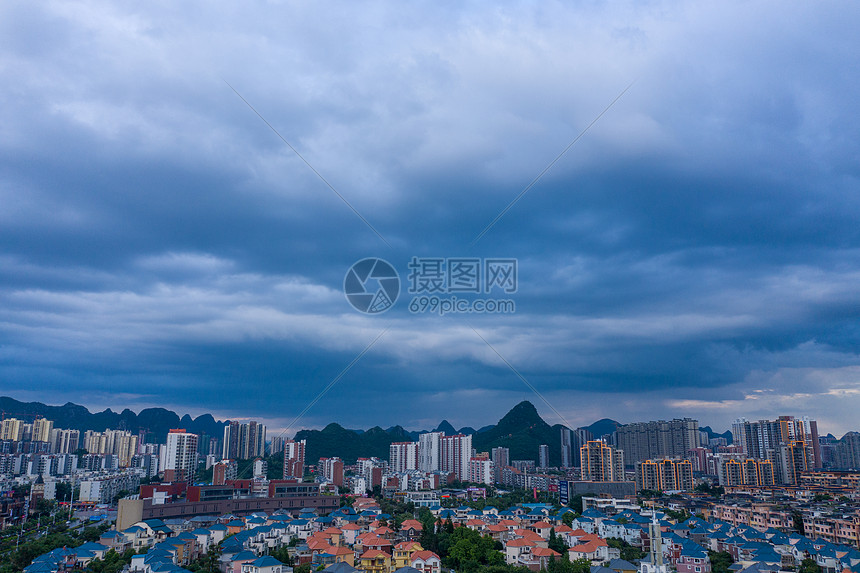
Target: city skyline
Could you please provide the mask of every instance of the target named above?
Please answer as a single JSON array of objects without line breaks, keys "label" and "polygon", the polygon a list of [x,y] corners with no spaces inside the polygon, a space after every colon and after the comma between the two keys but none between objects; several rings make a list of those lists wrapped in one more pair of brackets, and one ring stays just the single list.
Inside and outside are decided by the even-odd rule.
[{"label": "city skyline", "polygon": [[[854,26],[860,7],[851,3],[779,7],[769,3],[569,5],[337,5],[332,13],[319,6],[255,5],[239,10],[219,5],[119,7],[83,2],[76,6],[11,4],[1,7],[0,76],[4,84],[0,126],[0,393],[19,400],[83,404],[91,410],[158,407],[234,420],[260,420],[275,434],[334,423],[353,428],[400,426],[430,430],[444,418],[457,426],[490,424],[521,399],[533,402],[548,423],[578,427],[605,418],[628,422],[690,417],[723,432],[738,418],[771,419],[783,414],[817,419],[821,435],[854,430],[860,395],[858,172],[860,129],[853,105],[860,83]],[[515,312],[438,316],[416,313],[409,307],[412,261],[434,258],[516,262],[516,279],[503,295],[515,303]],[[346,274],[356,262],[378,256],[399,272],[400,294],[384,314],[362,314],[345,295]]]}]

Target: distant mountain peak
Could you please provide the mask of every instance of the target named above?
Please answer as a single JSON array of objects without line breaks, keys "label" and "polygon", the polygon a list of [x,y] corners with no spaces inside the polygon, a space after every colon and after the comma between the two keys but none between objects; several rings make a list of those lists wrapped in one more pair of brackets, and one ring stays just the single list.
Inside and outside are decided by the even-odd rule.
[{"label": "distant mountain peak", "polygon": [[498,423],[497,428],[503,429],[509,427],[515,427],[519,428],[533,426],[549,426],[540,416],[534,405],[528,401],[522,401],[509,411]]},{"label": "distant mountain peak", "polygon": [[455,435],[458,433],[451,423],[444,419],[437,427],[433,432],[441,432],[447,435]]}]

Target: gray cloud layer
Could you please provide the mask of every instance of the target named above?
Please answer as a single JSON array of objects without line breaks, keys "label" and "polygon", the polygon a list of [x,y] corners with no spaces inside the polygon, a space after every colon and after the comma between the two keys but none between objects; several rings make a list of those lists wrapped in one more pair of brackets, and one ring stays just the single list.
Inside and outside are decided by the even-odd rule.
[{"label": "gray cloud layer", "polygon": [[[574,424],[607,416],[622,420],[688,415],[722,428],[736,415],[808,414],[836,433],[853,428],[860,389],[857,322],[860,299],[858,68],[855,32],[860,10],[855,4],[714,3],[458,4],[251,3],[244,6],[156,3],[134,9],[99,2],[9,3],[0,7],[0,354],[0,392],[22,398],[116,407],[157,405],[288,422],[388,324],[392,328],[303,422],[432,426],[443,416],[465,424],[490,423],[520,398],[536,399],[471,329],[475,327]],[[517,256],[521,276],[516,315],[436,318],[410,315],[402,304],[380,319],[352,312],[340,291],[345,270],[358,258],[381,255],[404,272],[410,256]],[[477,233],[633,79],[635,85],[480,242],[468,248]],[[388,248],[235,96],[226,79],[387,238]]]}]

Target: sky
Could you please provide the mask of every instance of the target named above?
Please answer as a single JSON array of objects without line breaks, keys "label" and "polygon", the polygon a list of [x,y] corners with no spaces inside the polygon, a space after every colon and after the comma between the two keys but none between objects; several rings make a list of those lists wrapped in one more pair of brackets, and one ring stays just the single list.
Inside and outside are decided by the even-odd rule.
[{"label": "sky", "polygon": [[[0,395],[55,404],[71,401],[96,410],[161,406],[186,414],[266,421],[272,432],[324,426],[433,428],[444,417],[458,427],[492,424],[520,400],[531,400],[547,422],[580,426],[604,417],[627,422],[690,416],[722,432],[738,417],[810,416],[825,434],[859,430],[860,386],[860,141],[858,3],[710,2],[147,2],[9,2],[0,8]],[[410,313],[410,260],[457,257],[516,259],[517,292],[491,294],[515,302],[515,313]],[[399,298],[387,312],[369,315],[352,308],[343,291],[350,265],[366,257],[388,260],[402,279]]]}]

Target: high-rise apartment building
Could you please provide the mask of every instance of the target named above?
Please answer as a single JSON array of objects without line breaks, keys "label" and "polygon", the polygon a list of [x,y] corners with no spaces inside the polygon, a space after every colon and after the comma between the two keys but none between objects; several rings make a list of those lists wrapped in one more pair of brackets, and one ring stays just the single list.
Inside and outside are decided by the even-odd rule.
[{"label": "high-rise apartment building", "polygon": [[637,490],[644,489],[658,491],[668,491],[691,490],[693,486],[693,469],[692,464],[689,460],[664,459],[660,460],[648,460],[637,463]]},{"label": "high-rise apartment building", "polygon": [[0,425],[0,439],[4,440],[19,441],[21,440],[23,433],[23,423],[21,420],[14,418],[5,418]]},{"label": "high-rise apartment building", "polygon": [[223,485],[228,481],[237,479],[237,464],[235,460],[222,460],[213,465],[213,485]]},{"label": "high-rise apartment building", "polygon": [[685,418],[668,421],[659,421],[641,422],[620,426],[616,431],[616,440],[618,448],[624,452],[625,461],[629,466],[645,460],[672,457],[680,458],[685,456],[689,450],[699,447],[700,443],[700,437],[697,420]]},{"label": "high-rise apartment building", "polygon": [[247,423],[231,422],[224,427],[224,435],[222,445],[222,458],[227,459],[249,459],[265,456],[266,426],[255,421]]},{"label": "high-rise apartment building", "polygon": [[785,444],[781,444],[779,448],[780,476],[784,484],[796,485],[800,483],[800,479],[802,472],[812,471],[813,467],[810,449],[804,441],[797,440],[793,440]]},{"label": "high-rise apartment building", "polygon": [[472,435],[458,434],[453,436],[443,436],[440,441],[441,449],[441,471],[454,473],[460,481],[468,481],[469,477],[469,461],[472,456]]},{"label": "high-rise apartment building", "polygon": [[549,446],[544,444],[539,446],[538,459],[538,467],[544,469],[549,467]]},{"label": "high-rise apartment building", "polygon": [[418,469],[419,451],[419,442],[398,442],[390,444],[389,455],[389,467],[392,472],[403,472]]},{"label": "high-rise apartment building", "polygon": [[506,467],[510,465],[510,452],[509,448],[503,447],[496,447],[491,450],[491,458],[494,464],[494,483],[502,483],[502,470]]},{"label": "high-rise apartment building", "polygon": [[839,469],[847,469],[860,470],[860,433],[853,431],[846,433],[842,438],[833,444],[833,467]]},{"label": "high-rise apartment building", "polygon": [[423,472],[430,472],[442,470],[442,464],[441,441],[443,436],[443,432],[429,432],[419,436],[419,448],[418,452],[419,460],[419,470]]},{"label": "high-rise apartment building", "polygon": [[33,422],[31,439],[32,441],[47,442],[51,442],[51,434],[53,429],[54,423],[53,421],[42,418],[38,418]]},{"label": "high-rise apartment building", "polygon": [[741,446],[745,455],[750,458],[767,459],[773,460],[779,453],[781,446],[794,442],[803,442],[806,451],[804,455],[810,468],[822,468],[820,446],[817,426],[817,422],[808,418],[797,419],[792,416],[781,416],[776,420],[767,420],[749,421],[743,418],[736,420],[732,426],[732,431],[734,443]]},{"label": "high-rise apartment building", "polygon": [[561,466],[564,468],[572,467],[573,463],[573,444],[572,446],[573,435],[572,431],[565,427],[560,428],[560,438]]},{"label": "high-rise apartment building", "polygon": [[165,481],[192,481],[196,475],[198,458],[198,436],[183,429],[171,429],[167,436],[164,470]]},{"label": "high-rise apartment building", "polygon": [[344,465],[342,460],[337,457],[332,458],[320,458],[318,465],[318,472],[327,480],[338,486],[343,486],[344,482]]},{"label": "high-rise apartment building", "polygon": [[282,452],[284,448],[284,438],[280,436],[272,437],[270,448],[270,455]]},{"label": "high-rise apartment building", "polygon": [[50,438],[52,452],[62,454],[71,454],[78,450],[80,439],[80,430],[53,429]]},{"label": "high-rise apartment building", "polygon": [[736,454],[730,454],[722,457],[720,461],[717,474],[720,485],[727,486],[742,486],[767,487],[775,485],[776,479],[773,463],[769,460],[765,460],[750,458],[742,459]]},{"label": "high-rise apartment building", "polygon": [[469,476],[468,481],[476,483],[481,483],[489,485],[492,485],[495,473],[494,468],[494,463],[486,457],[474,457],[469,459]]},{"label": "high-rise apartment building", "polygon": [[585,481],[623,481],[625,477],[624,472],[624,452],[609,445],[602,441],[589,441],[580,448],[581,467],[581,479]]},{"label": "high-rise apartment building", "polygon": [[129,467],[132,457],[138,453],[138,435],[124,430],[106,430],[102,432],[91,431],[89,430],[84,433],[84,440],[83,447],[91,454],[111,454],[117,456],[120,467]]},{"label": "high-rise apartment building", "polygon": [[306,444],[306,440],[296,441],[289,439],[284,441],[284,465],[283,474],[284,478],[288,478],[292,477],[300,479],[304,476],[305,452]]}]

